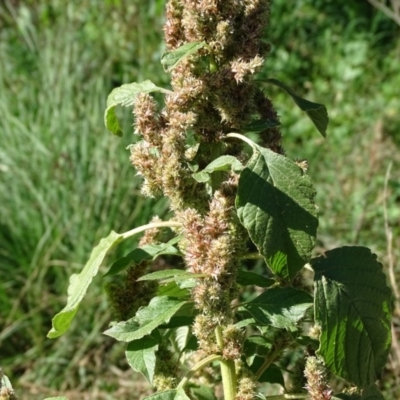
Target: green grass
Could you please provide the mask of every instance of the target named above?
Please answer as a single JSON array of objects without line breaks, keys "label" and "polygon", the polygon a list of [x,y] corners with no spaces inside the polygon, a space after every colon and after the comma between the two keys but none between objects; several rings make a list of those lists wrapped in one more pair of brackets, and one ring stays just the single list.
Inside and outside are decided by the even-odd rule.
[{"label": "green grass", "polygon": [[[62,14],[57,1],[34,9],[9,7],[1,9],[4,26],[1,33],[0,62],[0,129],[2,145],[0,151],[0,266],[1,274],[0,299],[1,303],[0,320],[0,363],[11,378],[51,387],[76,387],[78,370],[82,375],[81,360],[97,347],[104,347],[104,341],[100,333],[111,319],[102,291],[100,278],[96,281],[80,315],[79,322],[73,326],[69,336],[58,341],[46,339],[52,317],[65,303],[69,275],[81,269],[95,244],[112,229],[122,232],[147,222],[153,213],[165,213],[165,207],[162,203],[145,201],[139,194],[139,181],[129,163],[126,146],[135,139],[130,135],[120,140],[107,133],[102,122],[106,98],[112,87],[126,80],[127,69],[131,71],[130,79],[141,79],[148,70],[155,75],[152,69],[144,66],[152,63],[152,57],[159,57],[159,36],[155,47],[146,47],[144,43],[136,48],[136,40],[130,47],[124,36],[127,32],[114,32],[112,39],[126,47],[119,52],[109,36],[99,40],[99,25],[111,29],[122,15],[116,15],[108,21],[106,10],[96,19],[96,14],[86,16],[87,20],[82,21],[83,8],[78,1],[69,3],[67,16]],[[133,8],[125,17],[130,18],[134,27],[132,36],[152,41],[139,33],[140,23],[161,25],[159,11],[150,6],[138,13]],[[50,8],[55,15],[50,19],[45,12]],[[132,243],[120,247],[119,253],[128,248]],[[129,112],[127,118],[128,132],[131,122]],[[117,7],[110,7],[110,12],[117,12]]]},{"label": "green grass", "polygon": [[[55,342],[45,338],[52,316],[64,306],[69,275],[82,269],[94,244],[112,229],[122,232],[147,222],[153,214],[164,214],[167,206],[162,202],[143,200],[139,194],[139,181],[129,164],[126,146],[136,139],[131,134],[117,139],[106,132],[102,123],[106,97],[112,88],[123,83],[150,79],[160,86],[169,85],[161,66],[163,1],[142,2],[138,0],[79,1],[35,0],[20,2],[6,0],[0,7],[0,316],[0,365],[18,387],[77,391],[98,390],[102,393],[91,398],[114,398],[105,394],[133,378],[131,373],[120,379],[110,365],[124,371],[123,348],[100,334],[111,319],[99,277],[95,280],[69,333]],[[388,222],[394,233],[392,256],[399,260],[400,139],[399,98],[398,94],[400,54],[399,27],[369,7],[344,3],[337,14],[327,2],[301,1],[294,10],[286,2],[275,0],[269,37],[274,45],[263,75],[281,80],[309,99],[325,103],[331,119],[327,140],[323,140],[313,126],[284,93],[272,88],[267,88],[280,115],[287,154],[293,158],[307,158],[310,163],[310,174],[318,191],[317,199],[321,215],[317,252],[345,244],[366,244],[377,252],[386,267],[389,259],[383,209],[385,176],[388,166],[392,162],[387,200]],[[400,398],[393,374],[399,366],[393,361],[385,375],[386,398]],[[129,110],[126,116],[125,132],[131,131]],[[115,256],[127,250],[132,242],[116,250]]]}]

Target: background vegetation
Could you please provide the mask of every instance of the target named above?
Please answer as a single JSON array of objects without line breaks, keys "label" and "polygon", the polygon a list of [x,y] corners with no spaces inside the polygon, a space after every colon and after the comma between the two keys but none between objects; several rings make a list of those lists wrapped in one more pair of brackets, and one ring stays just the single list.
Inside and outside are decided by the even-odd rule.
[{"label": "background vegetation", "polygon": [[[68,335],[55,341],[46,339],[51,317],[65,304],[68,275],[81,269],[95,243],[112,229],[121,232],[145,223],[155,214],[164,215],[169,208],[161,201],[145,201],[138,196],[138,180],[129,164],[127,147],[135,138],[130,133],[119,139],[107,135],[102,121],[106,98],[112,88],[121,84],[148,78],[158,85],[169,85],[160,63],[164,1],[116,0],[24,0],[4,0],[0,5],[0,353],[0,365],[13,382],[22,398],[69,391],[69,398],[113,399],[132,398],[132,384],[139,398],[138,382],[132,382],[134,375],[123,362],[123,348],[100,334],[111,318],[102,291],[103,283],[99,277],[86,299],[75,324]],[[265,35],[273,48],[262,75],[280,79],[307,98],[326,104],[331,120],[327,141],[320,138],[311,124],[285,94],[271,88],[267,88],[280,114],[286,151],[291,158],[308,159],[312,178],[318,191],[317,200],[321,211],[318,252],[343,244],[368,245],[380,256],[396,295],[395,281],[399,282],[400,267],[395,264],[400,258],[400,95],[400,27],[365,1],[304,0],[293,2],[273,0],[271,25]],[[395,339],[390,361],[381,382],[388,400],[400,398],[400,349]],[[394,336],[400,337],[400,305],[394,298]],[[126,132],[131,132],[131,115],[126,113]],[[116,250],[123,253],[129,243]]]}]

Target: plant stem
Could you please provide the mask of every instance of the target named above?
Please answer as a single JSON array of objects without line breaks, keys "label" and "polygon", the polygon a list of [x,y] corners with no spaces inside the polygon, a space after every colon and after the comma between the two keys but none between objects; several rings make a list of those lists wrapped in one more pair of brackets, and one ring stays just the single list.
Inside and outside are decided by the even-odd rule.
[{"label": "plant stem", "polygon": [[[233,360],[225,360],[221,357],[220,364],[221,371],[224,396],[224,400],[234,400],[236,396],[237,384],[237,378],[235,369],[235,365]],[[223,342],[222,331],[221,327],[216,327],[215,331],[217,343],[222,352],[223,349]]]},{"label": "plant stem", "polygon": [[222,356],[213,354],[209,356],[202,360],[190,369],[190,370],[187,374],[181,381],[177,387],[177,391],[178,390],[184,387],[192,376],[198,371],[210,363],[217,360],[221,360]]},{"label": "plant stem", "polygon": [[277,348],[275,348],[272,352],[272,353],[267,356],[264,362],[257,372],[256,374],[257,382],[261,376],[266,369],[272,364],[279,355],[281,353],[281,349]]},{"label": "plant stem", "polygon": [[149,223],[151,224],[144,225],[126,232],[122,235],[123,240],[124,240],[139,233],[149,229],[159,228],[168,227],[180,227],[181,223],[174,221],[164,221],[166,222]]},{"label": "plant stem", "polygon": [[241,140],[245,142],[251,146],[254,150],[256,147],[256,145],[252,140],[241,134],[232,132],[233,133],[229,133],[225,136],[228,138],[236,138]]}]

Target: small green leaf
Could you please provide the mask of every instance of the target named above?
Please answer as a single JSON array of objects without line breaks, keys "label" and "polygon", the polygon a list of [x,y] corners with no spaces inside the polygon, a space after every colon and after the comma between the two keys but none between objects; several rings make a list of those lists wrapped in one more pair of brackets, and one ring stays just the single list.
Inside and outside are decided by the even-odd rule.
[{"label": "small green leaf", "polygon": [[259,120],[255,120],[244,126],[244,127],[240,130],[247,134],[256,134],[268,129],[274,128],[279,126],[280,122],[276,120],[271,120],[257,119]]},{"label": "small green leaf", "polygon": [[140,308],[134,317],[127,321],[119,322],[103,333],[120,341],[124,341],[128,342],[140,339],[145,336],[150,334],[156,328],[163,324],[168,323],[172,316],[174,316],[182,306],[186,304],[186,301],[166,296],[154,297],[150,302],[148,306]]},{"label": "small green leaf", "polygon": [[144,261],[153,260],[162,255],[178,255],[179,253],[178,249],[172,245],[175,244],[181,239],[181,235],[172,239],[168,243],[155,244],[151,244],[145,245],[140,248],[136,248],[125,256],[115,261],[111,266],[108,272],[103,276],[113,276],[131,266],[137,265]]},{"label": "small green leaf", "polygon": [[181,326],[176,329],[174,336],[174,344],[179,351],[179,352],[183,352],[191,337],[192,337],[191,330],[189,326]]},{"label": "small green leaf", "polygon": [[326,131],[329,123],[329,119],[326,107],[322,104],[312,102],[298,96],[287,86],[283,83],[276,79],[270,78],[272,79],[266,79],[265,82],[273,84],[283,89],[292,97],[294,101],[301,110],[304,111],[314,124],[323,137],[326,137]]},{"label": "small green leaf", "polygon": [[167,270],[163,270],[150,273],[143,276],[138,279],[138,281],[157,280],[167,282],[173,280],[177,281],[175,282],[207,276],[204,274],[194,274],[190,272],[184,270],[172,269]]},{"label": "small green leaf", "polygon": [[125,353],[128,363],[132,369],[142,374],[147,380],[152,385],[156,363],[156,354],[155,354],[158,349],[159,341],[155,337],[151,336],[146,336],[141,339],[133,341],[128,344],[127,349]]},{"label": "small green leaf", "polygon": [[254,285],[260,287],[268,287],[274,284],[275,280],[265,277],[262,275],[253,272],[247,271],[239,270],[238,275],[236,282],[240,285],[243,286]]},{"label": "small green leaf", "polygon": [[323,256],[313,259],[311,263],[315,273],[315,320],[321,326],[320,347],[318,351],[324,360],[327,367],[335,374],[360,387],[364,387],[372,385],[378,377],[387,360],[390,349],[391,337],[391,291],[386,284],[386,279],[381,266],[374,254],[368,249],[363,247],[343,247],[326,252]]},{"label": "small green leaf", "polygon": [[220,171],[229,171],[231,170],[237,172],[241,171],[243,168],[243,166],[237,158],[233,156],[225,155],[226,156],[221,156],[214,160],[209,164],[201,171],[197,172],[192,175],[195,180],[201,183],[205,183],[211,181],[211,176],[210,176],[213,172]]},{"label": "small green leaf", "polygon": [[207,45],[205,42],[191,42],[183,45],[172,51],[164,53],[161,58],[161,64],[163,65],[165,72],[169,72],[173,70],[183,59],[195,53],[200,49]]},{"label": "small green leaf", "polygon": [[62,311],[55,315],[52,321],[52,328],[47,336],[50,338],[55,338],[60,336],[67,331],[78,309],[80,303],[84,297],[89,286],[92,281],[93,277],[97,275],[98,270],[108,251],[123,240],[123,234],[118,234],[113,231],[105,238],[101,239],[99,244],[94,248],[88,261],[80,274],[74,274],[70,277],[70,281],[68,289],[68,295],[67,304]]},{"label": "small green leaf", "polygon": [[149,396],[147,396],[142,400],[190,400],[190,398],[188,397],[183,389],[178,389],[180,390],[168,390],[155,393]]},{"label": "small green leaf", "polygon": [[245,339],[243,348],[243,352],[246,357],[246,361],[249,366],[253,365],[254,360],[257,356],[264,357],[268,354],[272,347],[271,342],[267,340],[264,336],[251,336]]},{"label": "small green leaf", "polygon": [[248,303],[246,303],[242,306],[257,320],[258,324],[271,326],[280,329],[286,329],[290,331],[296,331],[298,322],[304,317],[306,312],[312,305],[312,297],[304,291],[289,287],[280,287],[268,289],[258,297]]},{"label": "small green leaf", "polygon": [[149,79],[141,83],[135,83],[125,84],[112,90],[107,99],[107,107],[105,111],[104,118],[105,125],[108,131],[118,136],[122,136],[122,132],[121,127],[115,112],[115,107],[118,105],[125,107],[132,106],[137,95],[141,93],[153,93],[151,92],[171,93],[170,91],[156,86]]},{"label": "small green leaf", "polygon": [[315,241],[318,223],[317,208],[314,202],[315,190],[309,177],[293,162],[286,157],[253,144],[254,152],[247,165],[240,175],[236,204],[239,220],[248,231],[252,240],[274,273],[284,279],[293,279],[297,272],[309,261]]}]

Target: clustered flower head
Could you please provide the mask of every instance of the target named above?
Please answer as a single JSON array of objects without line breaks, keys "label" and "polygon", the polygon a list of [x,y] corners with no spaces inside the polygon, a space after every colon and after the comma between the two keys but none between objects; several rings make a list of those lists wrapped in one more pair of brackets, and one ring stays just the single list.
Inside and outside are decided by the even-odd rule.
[{"label": "clustered flower head", "polygon": [[315,357],[312,356],[307,358],[306,365],[304,372],[307,382],[306,388],[309,394],[311,400],[331,400],[333,394],[332,390],[328,386],[325,366],[323,365],[322,361]]},{"label": "clustered flower head", "polygon": [[[201,170],[220,155],[242,156],[242,146],[224,139],[227,133],[245,131],[245,126],[255,119],[279,120],[277,114],[257,83],[252,81],[252,76],[259,71],[269,50],[268,46],[263,39],[263,33],[269,17],[269,0],[168,0],[164,30],[167,50],[172,51],[187,43],[204,43],[199,50],[180,61],[171,71],[172,92],[166,95],[164,108],[160,112],[150,94],[139,95],[134,103],[135,131],[143,139],[131,148],[131,160],[140,175],[144,178],[143,193],[149,196],[156,196],[161,193],[169,198],[171,208],[182,227],[184,238],[181,245],[187,267],[192,273],[203,274],[193,291],[194,302],[200,312],[194,324],[193,330],[203,351],[210,352],[218,351],[213,330],[218,326],[228,327],[234,322],[230,305],[236,294],[235,284],[240,255],[245,251],[246,234],[238,222],[234,206],[237,187],[237,179],[234,174],[218,172],[212,178],[211,188],[192,178],[194,164]],[[223,357],[230,359],[240,359],[241,333],[231,327],[224,339]],[[282,153],[280,132],[275,128],[269,128],[260,133],[261,140],[265,146]]]}]

